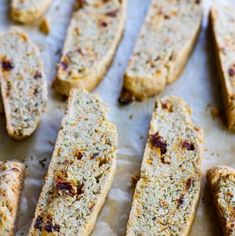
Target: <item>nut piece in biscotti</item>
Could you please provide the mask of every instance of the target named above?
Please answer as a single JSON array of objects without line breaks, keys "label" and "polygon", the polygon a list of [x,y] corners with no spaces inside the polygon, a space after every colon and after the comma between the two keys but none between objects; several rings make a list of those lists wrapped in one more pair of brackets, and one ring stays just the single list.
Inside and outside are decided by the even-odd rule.
[{"label": "nut piece in biscotti", "polygon": [[207,178],[210,188],[211,192],[217,212],[223,231],[225,236],[234,236],[235,234],[235,170],[229,167],[223,166],[220,166],[212,168],[207,172]]},{"label": "nut piece in biscotti", "polygon": [[150,125],[149,135],[147,141],[142,164],[140,178],[137,184],[133,198],[133,203],[128,222],[126,235],[130,236],[139,235],[146,235],[150,236],[161,235],[174,235],[187,236],[193,221],[200,193],[202,148],[203,132],[191,122],[191,110],[181,98],[175,97],[166,97],[156,101],[155,108]]},{"label": "nut piece in biscotti", "polygon": [[43,235],[50,235],[51,232],[54,236],[67,235],[85,236],[90,234],[95,224],[97,216],[104,202],[111,185],[116,166],[117,131],[114,125],[108,121],[106,107],[98,97],[86,92],[76,89],[72,89],[70,93],[68,106],[66,114],[62,122],[62,127],[59,132],[54,151],[42,191],[39,200],[29,234],[30,236]]},{"label": "nut piece in biscotti", "polygon": [[18,22],[25,23],[32,23],[39,19],[46,11],[48,8],[52,0],[12,0],[11,5],[11,16],[13,20]]},{"label": "nut piece in biscotti", "polygon": [[25,172],[25,167],[22,163],[15,161],[0,161],[0,236],[15,236],[15,228],[18,210],[19,210],[21,191],[23,187]]},{"label": "nut piece in biscotti", "polygon": [[164,89],[165,85],[172,82],[178,78],[185,65],[195,43],[200,29],[200,25],[202,17],[202,13],[200,0],[180,0],[176,1],[168,0],[153,0],[138,39],[124,77],[124,91],[128,91],[136,100],[140,101],[155,95]]},{"label": "nut piece in biscotti", "polygon": [[59,64],[56,78],[54,82],[54,88],[62,94],[67,95],[72,87],[85,89],[91,91],[96,87],[105,74],[111,62],[123,33],[126,11],[126,0],[119,1],[117,0],[97,0],[83,1],[79,0],[80,3],[78,10],[75,11],[69,26],[61,60]]},{"label": "nut piece in biscotti", "polygon": [[235,8],[231,6],[224,6],[213,6],[210,13],[210,20],[211,30],[214,38],[215,44],[215,50],[218,67],[218,70],[221,82],[224,103],[227,119],[227,124],[229,129],[235,131],[235,40],[234,42],[235,34],[235,16],[234,14]]},{"label": "nut piece in biscotti", "polygon": [[1,89],[6,119],[8,133],[13,138],[18,139],[22,139],[31,135],[35,130],[40,122],[41,116],[45,109],[46,105],[47,90],[46,79],[44,73],[42,61],[40,57],[40,53],[37,47],[29,38],[25,33],[18,29],[13,29],[0,36],[0,75]]}]

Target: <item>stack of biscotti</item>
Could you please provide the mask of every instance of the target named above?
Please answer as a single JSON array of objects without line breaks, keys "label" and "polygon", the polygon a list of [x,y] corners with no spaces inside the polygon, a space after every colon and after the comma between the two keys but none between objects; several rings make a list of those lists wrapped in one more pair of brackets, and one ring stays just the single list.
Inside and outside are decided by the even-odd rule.
[{"label": "stack of biscotti", "polygon": [[229,167],[223,166],[220,166],[212,168],[207,172],[207,177],[211,192],[218,215],[225,236],[234,236],[235,234],[235,170]]},{"label": "stack of biscotti", "polygon": [[39,201],[29,234],[33,236],[40,235],[46,235],[50,233],[54,235],[89,235],[93,229],[98,214],[104,202],[112,182],[116,166],[117,131],[114,125],[108,121],[106,114],[107,112],[106,107],[98,97],[93,95],[76,89],[72,89],[70,94],[68,106],[66,114],[62,122],[62,126],[58,136],[54,151]]},{"label": "stack of biscotti", "polygon": [[203,135],[201,130],[192,123],[191,118],[191,110],[181,98],[175,97],[166,97],[156,101],[155,107],[150,126],[149,134],[144,154],[141,170],[141,175],[136,187],[133,199],[133,203],[129,218],[126,235],[177,235],[184,236],[188,234],[191,225],[193,221],[200,193],[201,166],[202,148]]},{"label": "stack of biscotti", "polygon": [[0,74],[1,90],[7,123],[7,129],[10,136],[16,139],[22,139],[31,135],[37,127],[39,123],[46,106],[47,88],[43,65],[38,47],[30,40],[26,33],[16,28],[14,28],[0,36]]},{"label": "stack of biscotti", "polygon": [[58,66],[58,72],[54,84],[54,88],[59,92],[68,96],[70,90],[72,87],[85,89],[91,91],[96,87],[105,74],[112,60],[123,32],[126,12],[126,0],[119,1],[117,0],[110,0],[106,1],[102,0],[89,0],[85,1],[79,0],[79,8],[75,12],[69,26],[61,60]]},{"label": "stack of biscotti", "polygon": [[11,16],[13,20],[18,22],[25,23],[32,23],[39,19],[46,11],[48,8],[51,2],[51,0],[12,0],[11,5]]},{"label": "stack of biscotti", "polygon": [[226,112],[228,128],[231,130],[235,130],[235,40],[234,42],[235,34],[235,16],[234,14],[235,8],[231,6],[226,6],[220,5],[218,6],[213,6],[210,13],[210,23],[212,32],[215,42],[215,50],[217,61],[219,74],[221,82],[224,102]]},{"label": "stack of biscotti", "polygon": [[202,16],[201,1],[189,0],[180,0],[176,1],[168,0],[153,0],[146,19],[135,47],[127,69],[124,78],[123,90],[120,99],[120,103],[126,103],[131,100],[135,99],[140,101],[156,94],[163,90],[166,84],[170,83],[177,79],[184,67],[197,38],[199,32]]},{"label": "stack of biscotti", "polygon": [[15,161],[0,161],[0,236],[11,236],[15,235],[15,227],[20,201],[20,197],[23,186],[25,172],[25,168],[23,164],[19,162]]}]

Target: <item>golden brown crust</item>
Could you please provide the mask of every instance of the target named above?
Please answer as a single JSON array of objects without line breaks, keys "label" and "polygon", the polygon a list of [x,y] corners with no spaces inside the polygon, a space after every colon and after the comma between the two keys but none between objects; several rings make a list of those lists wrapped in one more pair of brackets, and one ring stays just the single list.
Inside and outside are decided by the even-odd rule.
[{"label": "golden brown crust", "polygon": [[220,6],[219,9],[215,6],[213,6],[210,12],[210,27],[214,42],[216,58],[218,70],[219,75],[222,87],[222,92],[224,103],[227,120],[227,124],[229,129],[235,131],[235,85],[234,78],[235,74],[234,61],[234,50],[235,44],[232,39],[235,35],[234,25],[235,16],[233,16],[234,10],[232,6],[230,7]]},{"label": "golden brown crust", "polygon": [[217,166],[219,167],[214,167],[208,170],[207,174],[207,178],[215,207],[225,236],[234,236],[235,234],[235,178],[235,170],[232,168],[225,166]]},{"label": "golden brown crust", "polygon": [[25,173],[25,168],[23,164],[19,162],[15,161],[1,161],[0,164],[0,203],[1,201],[0,208],[0,236],[13,236],[15,233],[15,228],[18,210],[19,210],[21,192],[23,188],[24,179]]}]

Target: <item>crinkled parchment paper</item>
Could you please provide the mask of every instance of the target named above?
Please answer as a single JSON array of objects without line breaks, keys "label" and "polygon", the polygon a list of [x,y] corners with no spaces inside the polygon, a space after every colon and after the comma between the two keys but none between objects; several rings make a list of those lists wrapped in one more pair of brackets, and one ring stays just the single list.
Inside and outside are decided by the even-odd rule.
[{"label": "crinkled parchment paper", "polygon": [[[122,77],[139,31],[151,0],[129,0],[128,7],[128,18],[125,33],[112,65],[105,78],[98,87],[96,91],[110,107],[109,117],[118,127],[119,139],[117,169],[113,185],[105,204],[98,219],[93,235],[106,235],[110,236],[117,235],[125,235],[125,229],[131,205],[133,190],[131,182],[131,177],[139,174],[140,166],[153,106],[154,98],[142,103],[135,103],[125,107],[119,107],[117,101],[122,82]],[[200,201],[191,233],[192,236],[215,236],[221,234],[205,180],[205,173],[208,168],[215,165],[223,164],[235,167],[235,135],[227,131],[224,122],[223,111],[220,116],[211,115],[211,111],[222,108],[220,85],[216,71],[215,60],[212,45],[212,41],[208,35],[207,24],[207,13],[212,0],[205,0],[204,10],[205,14],[202,30],[195,49],[180,79],[173,84],[168,86],[160,96],[167,95],[177,95],[183,97],[193,109],[193,121],[204,129],[205,135],[205,148],[203,164],[203,187]],[[66,31],[72,11],[73,0],[54,0],[52,5],[47,14],[52,24],[52,29],[48,37],[39,32],[36,26],[19,26],[26,30],[41,50],[48,79],[49,98],[47,112],[44,116],[39,128],[31,138],[16,142],[9,138],[6,132],[4,114],[0,119],[0,156],[1,160],[14,159],[24,160],[27,167],[27,174],[19,218],[17,235],[26,235],[32,219],[42,184],[42,179],[46,172],[65,107],[65,103],[62,98],[51,90],[51,83],[55,73],[55,66],[59,59]],[[8,15],[10,0],[0,0],[0,31],[3,32],[13,25]]]}]

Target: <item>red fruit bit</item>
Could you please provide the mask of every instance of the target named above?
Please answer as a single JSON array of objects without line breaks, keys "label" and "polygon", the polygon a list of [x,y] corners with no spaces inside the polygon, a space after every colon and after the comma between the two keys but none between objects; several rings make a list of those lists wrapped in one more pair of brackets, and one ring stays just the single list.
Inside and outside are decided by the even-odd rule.
[{"label": "red fruit bit", "polygon": [[68,63],[64,61],[63,60],[60,64],[61,66],[64,71],[68,69]]},{"label": "red fruit bit", "polygon": [[101,21],[100,20],[99,25],[104,28],[108,26],[107,22],[103,21]]},{"label": "red fruit bit", "polygon": [[200,4],[201,0],[195,0],[196,5],[197,4]]},{"label": "red fruit bit", "polygon": [[182,144],[182,147],[188,150],[188,151],[192,151],[195,150],[195,147],[193,143],[190,143],[186,140],[184,140]]},{"label": "red fruit bit", "polygon": [[179,199],[178,200],[178,204],[177,208],[179,208],[184,202],[184,195],[181,195]]},{"label": "red fruit bit", "polygon": [[6,60],[6,59],[2,61],[2,69],[5,71],[9,71],[13,69],[14,67],[13,61],[12,63],[10,60]]},{"label": "red fruit bit", "polygon": [[52,221],[50,220],[49,220],[46,222],[45,229],[48,233],[52,232],[56,232],[54,231],[59,232],[60,230],[60,226],[57,224],[53,225]]},{"label": "red fruit bit", "polygon": [[56,187],[58,191],[68,195],[72,197],[75,195],[76,195],[76,193],[71,183],[65,181],[61,181],[57,183],[56,186]]},{"label": "red fruit bit", "polygon": [[107,16],[112,17],[116,17],[118,12],[118,10],[114,10],[114,11],[107,12],[106,15]]},{"label": "red fruit bit", "polygon": [[81,160],[83,156],[82,151],[81,153],[78,149],[77,151],[75,151],[74,157],[78,158],[77,159],[77,160]]},{"label": "red fruit bit", "polygon": [[37,70],[34,76],[34,79],[42,78],[42,73],[38,71]]},{"label": "red fruit bit", "polygon": [[35,221],[34,228],[41,230],[42,230],[43,218],[40,216],[38,216]]},{"label": "red fruit bit", "polygon": [[194,181],[192,178],[189,178],[186,183],[186,190],[189,190],[191,187]]},{"label": "red fruit bit", "polygon": [[161,153],[162,155],[166,153],[167,151],[167,144],[165,140],[160,136],[158,132],[152,135],[151,136],[151,142],[152,146],[157,147],[155,148],[160,148]]},{"label": "red fruit bit", "polygon": [[228,71],[229,76],[233,77],[235,74],[235,69],[234,68],[230,68]]}]

